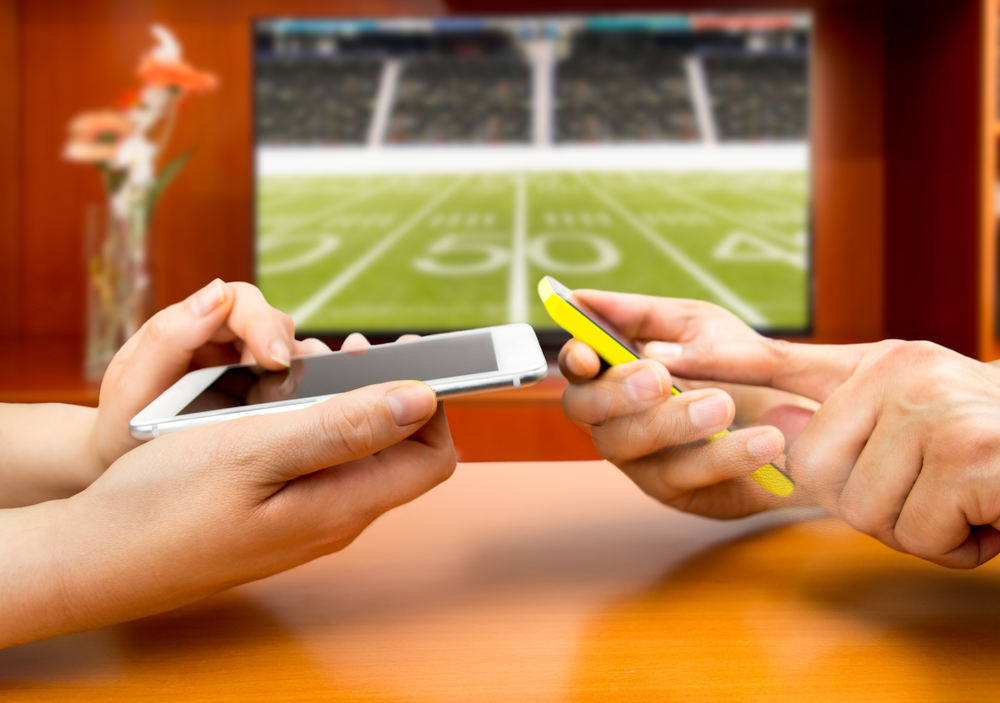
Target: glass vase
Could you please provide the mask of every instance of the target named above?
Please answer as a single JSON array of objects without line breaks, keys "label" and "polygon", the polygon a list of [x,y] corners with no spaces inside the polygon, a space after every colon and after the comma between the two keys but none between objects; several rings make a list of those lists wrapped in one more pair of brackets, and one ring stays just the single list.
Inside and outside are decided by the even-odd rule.
[{"label": "glass vase", "polygon": [[86,211],[84,257],[86,281],[86,324],[83,368],[85,379],[92,381],[100,381],[111,360],[127,339],[133,335],[152,314],[154,305],[154,294],[151,259],[151,245],[148,217],[144,208],[132,208],[124,215],[117,215],[107,205],[92,205]]}]

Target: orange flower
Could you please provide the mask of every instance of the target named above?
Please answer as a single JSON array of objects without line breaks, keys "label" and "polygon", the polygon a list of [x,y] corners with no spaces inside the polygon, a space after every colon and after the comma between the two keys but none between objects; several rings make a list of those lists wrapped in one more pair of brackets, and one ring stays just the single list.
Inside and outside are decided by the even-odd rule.
[{"label": "orange flower", "polygon": [[114,103],[115,109],[122,111],[128,110],[134,107],[140,102],[141,94],[141,90],[137,88],[133,88],[124,91],[118,96]]},{"label": "orange flower", "polygon": [[117,111],[105,110],[101,111],[84,113],[74,118],[69,127],[70,139],[63,152],[63,157],[71,161],[87,163],[97,163],[109,161],[114,157],[120,142],[134,132],[134,125],[127,117]]},{"label": "orange flower", "polygon": [[149,85],[164,87],[174,87],[187,92],[205,92],[215,89],[219,83],[216,75],[199,71],[186,62],[179,60],[164,60],[147,54],[142,60],[137,73],[142,80]]}]

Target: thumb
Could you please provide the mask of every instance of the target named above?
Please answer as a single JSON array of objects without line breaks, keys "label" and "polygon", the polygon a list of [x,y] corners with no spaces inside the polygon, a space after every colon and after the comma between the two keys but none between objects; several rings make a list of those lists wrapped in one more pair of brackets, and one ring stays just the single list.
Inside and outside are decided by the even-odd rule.
[{"label": "thumb", "polygon": [[673,374],[692,379],[719,381],[770,387],[798,394],[822,403],[853,374],[870,345],[821,345],[799,344],[764,338],[765,339],[729,342],[679,344],[652,342],[645,345],[643,356],[661,361]]},{"label": "thumb", "polygon": [[425,384],[414,380],[373,385],[352,391],[305,409],[247,419],[240,422],[240,435],[229,440],[228,445],[241,447],[242,463],[262,468],[263,474],[259,477],[262,483],[282,483],[339,464],[368,456],[397,443],[417,431],[435,412],[437,401],[434,391]]}]

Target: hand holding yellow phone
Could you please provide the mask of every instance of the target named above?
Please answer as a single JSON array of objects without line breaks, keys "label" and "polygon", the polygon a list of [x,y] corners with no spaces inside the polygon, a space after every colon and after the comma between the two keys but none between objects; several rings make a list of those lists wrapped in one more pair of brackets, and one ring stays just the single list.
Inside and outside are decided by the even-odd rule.
[{"label": "hand holding yellow phone", "polygon": [[[538,284],[538,292],[548,313],[555,322],[574,337],[588,345],[605,361],[613,366],[641,359],[639,352],[633,348],[630,342],[608,322],[594,312],[572,299],[572,291],[550,276],[544,276]],[[795,486],[792,479],[771,464],[766,464],[752,473],[751,477],[761,486],[775,495],[786,497],[793,493]],[[728,429],[708,438],[710,441],[728,435]],[[681,394],[680,390],[674,385],[671,394]]]}]

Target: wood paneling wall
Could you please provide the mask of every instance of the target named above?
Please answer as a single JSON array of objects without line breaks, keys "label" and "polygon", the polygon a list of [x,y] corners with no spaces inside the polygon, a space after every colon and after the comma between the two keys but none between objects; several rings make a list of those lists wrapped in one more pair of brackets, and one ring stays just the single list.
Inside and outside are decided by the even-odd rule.
[{"label": "wood paneling wall", "polygon": [[925,0],[894,5],[887,16],[887,78],[886,153],[889,166],[886,184],[887,219],[885,241],[889,256],[886,268],[886,332],[890,336],[912,339],[929,339],[974,357],[978,352],[979,275],[982,46],[982,17],[979,1],[935,2]]},{"label": "wood paneling wall", "polygon": [[[492,3],[467,0],[367,0],[201,0],[46,0],[42,2],[0,0],[0,35],[16,26],[16,47],[0,39],[0,52],[14,53],[15,62],[0,61],[0,100],[20,106],[0,116],[0,220],[3,267],[16,258],[20,284],[3,276],[3,306],[16,305],[16,314],[0,311],[0,328],[29,334],[80,333],[83,321],[81,248],[85,207],[103,199],[93,170],[60,161],[66,122],[77,112],[110,104],[121,90],[132,84],[136,58],[151,43],[147,27],[156,20],[174,28],[192,62],[221,76],[219,92],[189,99],[173,142],[174,152],[196,146],[196,156],[168,193],[156,218],[158,304],[179,300],[214,276],[233,279],[250,277],[252,223],[250,21],[257,16],[416,16],[460,12],[624,10],[605,1]],[[970,249],[976,236],[976,121],[979,0],[891,2],[817,2],[797,4],[814,7],[815,45],[813,73],[815,322],[813,339],[824,342],[875,339],[886,334],[933,339],[967,352],[976,330],[974,296],[976,253]],[[682,8],[698,3],[640,0],[627,9]],[[720,0],[712,8],[761,6],[760,1]],[[20,160],[9,161],[8,150],[20,148]],[[19,217],[20,237],[8,235]],[[955,307],[969,303],[972,318]],[[20,127],[9,122],[20,114]]]},{"label": "wood paneling wall", "polygon": [[19,327],[20,259],[19,255],[20,233],[18,218],[19,188],[19,53],[17,0],[0,0],[0,335],[10,335],[16,333]]},{"label": "wood paneling wall", "polygon": [[870,5],[829,8],[816,13],[812,74],[813,204],[813,245],[815,329],[817,340],[827,342],[863,341],[882,337],[884,326],[884,232],[885,31],[884,8]]}]

